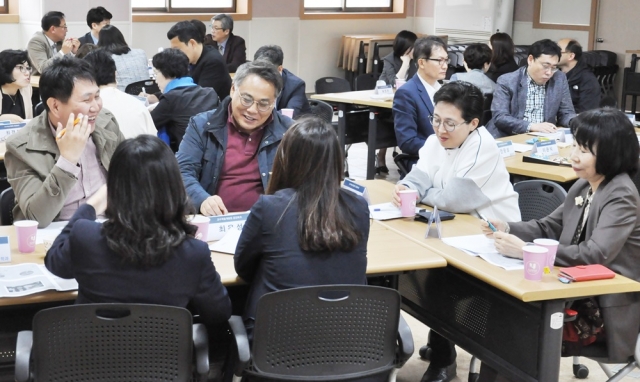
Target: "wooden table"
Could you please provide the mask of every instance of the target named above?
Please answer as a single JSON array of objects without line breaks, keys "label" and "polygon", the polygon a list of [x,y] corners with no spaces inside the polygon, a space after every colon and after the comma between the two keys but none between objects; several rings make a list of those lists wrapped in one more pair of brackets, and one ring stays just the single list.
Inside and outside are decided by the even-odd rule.
[{"label": "wooden table", "polygon": [[[534,381],[558,381],[562,333],[561,326],[562,315],[566,301],[587,296],[640,291],[640,283],[619,275],[612,279],[564,284],[557,280],[557,268],[549,275],[544,275],[541,283],[525,280],[522,271],[507,271],[445,244],[441,240],[433,238],[424,239],[426,224],[406,219],[397,219],[377,223],[397,232],[445,258],[448,264],[445,269],[420,271],[410,275],[400,275],[399,290],[403,297],[403,309],[499,371],[511,380]],[[443,222],[442,231],[444,237],[480,234],[480,220],[469,215],[457,214],[454,220]],[[382,180],[357,182],[366,185],[373,203],[389,202],[394,185]]]},{"label": "wooden table", "polygon": [[374,93],[373,89],[364,91],[358,91],[339,93],[315,94],[310,98],[338,104],[338,134],[340,142],[340,146],[344,149],[345,145],[346,123],[346,116],[348,109],[351,105],[368,106],[369,110],[368,139],[367,142],[368,149],[367,160],[367,179],[373,179],[375,175],[375,155],[377,135],[377,112],[391,109],[393,105],[393,97],[384,100],[372,99],[371,97]]},{"label": "wooden table", "polygon": [[39,83],[40,77],[39,75],[32,75],[30,78],[30,83],[32,87],[37,88],[39,87]]},{"label": "wooden table", "polygon": [[[561,183],[572,182],[576,180],[577,176],[571,167],[565,166],[557,166],[533,163],[529,162],[523,162],[523,155],[530,155],[530,152],[520,153],[516,152],[515,156],[504,158],[505,164],[507,169],[510,174],[523,176],[532,178],[549,180]],[[515,143],[520,143],[524,144],[527,140],[534,138],[534,136],[527,134],[521,134],[497,139],[499,141],[511,141]],[[571,148],[567,147],[559,149],[561,155],[569,157]]]}]

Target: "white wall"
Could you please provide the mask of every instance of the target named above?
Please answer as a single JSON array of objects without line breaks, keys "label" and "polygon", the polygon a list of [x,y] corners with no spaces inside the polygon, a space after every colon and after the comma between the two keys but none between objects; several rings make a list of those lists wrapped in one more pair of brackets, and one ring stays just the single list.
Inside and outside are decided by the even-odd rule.
[{"label": "white wall", "polygon": [[533,29],[533,22],[514,21],[513,26],[513,40],[516,45],[529,45],[541,39],[550,39],[554,41],[557,41],[563,38],[572,38],[579,42],[583,47],[587,47],[589,40],[587,31],[566,30],[546,29]]}]

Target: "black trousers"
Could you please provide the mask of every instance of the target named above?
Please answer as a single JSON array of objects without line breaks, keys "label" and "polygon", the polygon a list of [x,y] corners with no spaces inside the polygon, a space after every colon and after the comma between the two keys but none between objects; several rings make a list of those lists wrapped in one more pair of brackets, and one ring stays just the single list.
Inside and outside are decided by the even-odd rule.
[{"label": "black trousers", "polygon": [[430,358],[430,363],[433,367],[442,368],[449,366],[456,360],[457,354],[455,348],[455,344],[431,329],[429,336],[428,343],[432,350]]}]

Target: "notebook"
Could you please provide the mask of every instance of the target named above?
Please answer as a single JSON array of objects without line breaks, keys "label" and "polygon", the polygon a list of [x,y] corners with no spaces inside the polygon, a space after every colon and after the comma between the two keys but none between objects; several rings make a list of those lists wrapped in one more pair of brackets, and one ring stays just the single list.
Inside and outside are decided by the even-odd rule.
[{"label": "notebook", "polygon": [[584,281],[606,279],[615,278],[615,273],[609,269],[602,265],[598,264],[592,264],[590,265],[583,265],[572,267],[559,269],[560,273],[559,276],[564,277],[572,281]]}]

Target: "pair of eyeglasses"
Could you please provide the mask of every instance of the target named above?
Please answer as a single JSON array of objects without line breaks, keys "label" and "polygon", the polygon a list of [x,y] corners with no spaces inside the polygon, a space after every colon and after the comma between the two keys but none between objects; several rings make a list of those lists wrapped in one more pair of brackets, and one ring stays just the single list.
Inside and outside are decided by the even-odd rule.
[{"label": "pair of eyeglasses", "polygon": [[[544,63],[540,62],[541,65],[544,71],[552,73],[552,74],[558,71],[558,70],[557,66],[555,66],[549,63]],[[537,59],[536,60],[537,62]]]},{"label": "pair of eyeglasses", "polygon": [[33,72],[33,68],[24,66],[22,65],[18,65],[15,67],[19,69],[21,73],[26,74],[30,74]]},{"label": "pair of eyeglasses", "polygon": [[212,29],[217,31],[218,30],[224,30],[224,28],[220,27],[212,27]]},{"label": "pair of eyeglasses", "polygon": [[251,96],[244,94],[240,94],[240,101],[243,106],[249,108],[255,103],[257,105],[257,109],[261,112],[266,112],[270,110],[274,105],[275,104],[271,102],[266,100],[255,101]]},{"label": "pair of eyeglasses", "polygon": [[449,65],[451,61],[450,58],[441,58],[437,59],[433,58],[423,58],[421,59],[437,62],[439,66]]},{"label": "pair of eyeglasses", "polygon": [[446,120],[444,121],[438,117],[437,117],[432,116],[432,115],[428,117],[434,129],[438,129],[441,125],[442,124],[447,132],[453,132],[458,126],[469,123],[470,122],[464,121],[458,124],[450,120]]},{"label": "pair of eyeglasses", "polygon": [[58,28],[64,28],[66,31],[68,29],[67,25],[60,25],[62,26],[58,26]]}]

